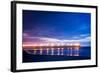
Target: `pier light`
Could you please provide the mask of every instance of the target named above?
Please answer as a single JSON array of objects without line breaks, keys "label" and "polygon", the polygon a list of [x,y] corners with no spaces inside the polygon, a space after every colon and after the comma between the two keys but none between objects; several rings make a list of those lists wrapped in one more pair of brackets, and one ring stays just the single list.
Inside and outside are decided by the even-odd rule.
[{"label": "pier light", "polygon": [[37,44],[33,44],[34,47],[39,45]]},{"label": "pier light", "polygon": [[72,46],[74,44],[70,43],[69,46]]},{"label": "pier light", "polygon": [[57,46],[60,46],[62,44],[58,43],[57,42]]},{"label": "pier light", "polygon": [[43,46],[45,44],[39,44],[39,46]]},{"label": "pier light", "polygon": [[66,43],[63,43],[63,46],[66,46]]},{"label": "pier light", "polygon": [[50,46],[50,43],[48,43],[48,46]]},{"label": "pier light", "polygon": [[46,43],[45,46],[49,46],[49,43]]},{"label": "pier light", "polygon": [[53,43],[51,43],[50,46],[55,46],[55,44]]},{"label": "pier light", "polygon": [[40,46],[40,44],[37,45]]},{"label": "pier light", "polygon": [[80,45],[80,43],[75,43],[74,46],[79,47]]},{"label": "pier light", "polygon": [[64,43],[59,44],[62,46],[64,46]]},{"label": "pier light", "polygon": [[47,46],[47,43],[44,43],[43,46]]},{"label": "pier light", "polygon": [[70,43],[67,43],[66,46],[70,46]]}]

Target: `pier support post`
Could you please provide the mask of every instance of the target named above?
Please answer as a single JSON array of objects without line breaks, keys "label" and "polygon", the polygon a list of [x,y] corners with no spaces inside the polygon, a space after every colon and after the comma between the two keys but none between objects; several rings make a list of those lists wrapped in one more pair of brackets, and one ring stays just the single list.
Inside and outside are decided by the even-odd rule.
[{"label": "pier support post", "polygon": [[73,54],[73,50],[72,52],[73,48],[71,46],[70,48],[70,56],[74,55]]},{"label": "pier support post", "polygon": [[46,49],[47,55],[49,54],[49,48]]},{"label": "pier support post", "polygon": [[54,55],[54,48],[51,48],[51,55]]},{"label": "pier support post", "polygon": [[32,50],[35,52],[33,52],[35,56],[36,54],[36,49]]},{"label": "pier support post", "polygon": [[60,48],[57,48],[57,55],[60,55]]},{"label": "pier support post", "polygon": [[76,51],[75,56],[79,56],[79,47],[76,47],[75,49]]},{"label": "pier support post", "polygon": [[43,50],[44,49],[40,48],[40,55],[42,55],[43,51]]},{"label": "pier support post", "polygon": [[61,48],[61,55],[64,55],[64,50],[63,52],[64,48]]}]

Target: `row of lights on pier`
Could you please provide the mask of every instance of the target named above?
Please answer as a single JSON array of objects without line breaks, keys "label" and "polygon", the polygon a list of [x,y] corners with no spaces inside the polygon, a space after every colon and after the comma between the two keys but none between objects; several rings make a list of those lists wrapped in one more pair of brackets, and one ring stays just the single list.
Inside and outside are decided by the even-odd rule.
[{"label": "row of lights on pier", "polygon": [[23,44],[23,47],[28,46],[80,46],[80,43],[46,43],[42,44]]}]

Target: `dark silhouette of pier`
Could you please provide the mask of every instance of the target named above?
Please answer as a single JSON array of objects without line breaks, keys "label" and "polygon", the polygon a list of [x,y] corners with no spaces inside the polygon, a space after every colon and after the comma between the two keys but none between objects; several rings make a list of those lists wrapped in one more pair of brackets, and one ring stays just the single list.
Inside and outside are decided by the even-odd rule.
[{"label": "dark silhouette of pier", "polygon": [[[39,50],[39,54],[38,55],[44,55],[43,52],[44,51],[46,51],[45,55],[65,55],[64,52],[64,48],[65,49],[70,52],[67,54],[66,55],[69,56],[79,56],[79,53],[80,45],[66,45],[60,46],[62,45],[58,46],[36,46],[30,45],[26,45],[24,46],[23,47],[23,48],[27,53],[37,55],[37,50],[38,52]],[[76,50],[76,53],[74,55],[73,52],[71,51]],[[54,51],[57,50],[57,54],[54,54]],[[51,54],[49,54],[49,51],[51,51]],[[29,52],[32,51],[34,52]]]},{"label": "dark silhouette of pier", "polygon": [[41,49],[50,48],[48,49],[55,48],[68,48],[66,49],[70,48],[77,49],[75,48],[80,48],[80,46],[23,46],[23,48],[27,50],[28,49],[34,49],[32,48],[37,49],[43,48]]}]

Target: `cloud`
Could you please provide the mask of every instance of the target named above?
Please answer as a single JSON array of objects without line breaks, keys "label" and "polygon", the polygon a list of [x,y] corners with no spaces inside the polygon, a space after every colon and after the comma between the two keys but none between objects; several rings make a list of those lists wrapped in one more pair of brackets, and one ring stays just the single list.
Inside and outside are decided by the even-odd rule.
[{"label": "cloud", "polygon": [[[74,38],[73,37],[71,39],[57,39],[57,38],[49,38],[49,37],[33,37],[33,36],[29,36],[28,34],[24,34],[24,39],[23,39],[23,43],[33,43],[34,44],[34,43],[77,43],[78,42],[78,43],[81,43],[82,45],[90,45],[90,40],[92,39],[90,37],[88,34],[87,35],[80,35],[80,36],[76,36],[76,38],[75,38],[75,35]],[[77,38],[77,39],[76,39]]]},{"label": "cloud", "polygon": [[23,33],[24,38],[25,37],[30,36],[26,33]]},{"label": "cloud", "polygon": [[90,34],[81,34],[77,36],[73,36],[72,38],[75,39],[84,38],[90,36]]},{"label": "cloud", "polygon": [[90,36],[90,34],[80,34],[80,37],[83,37]]}]

